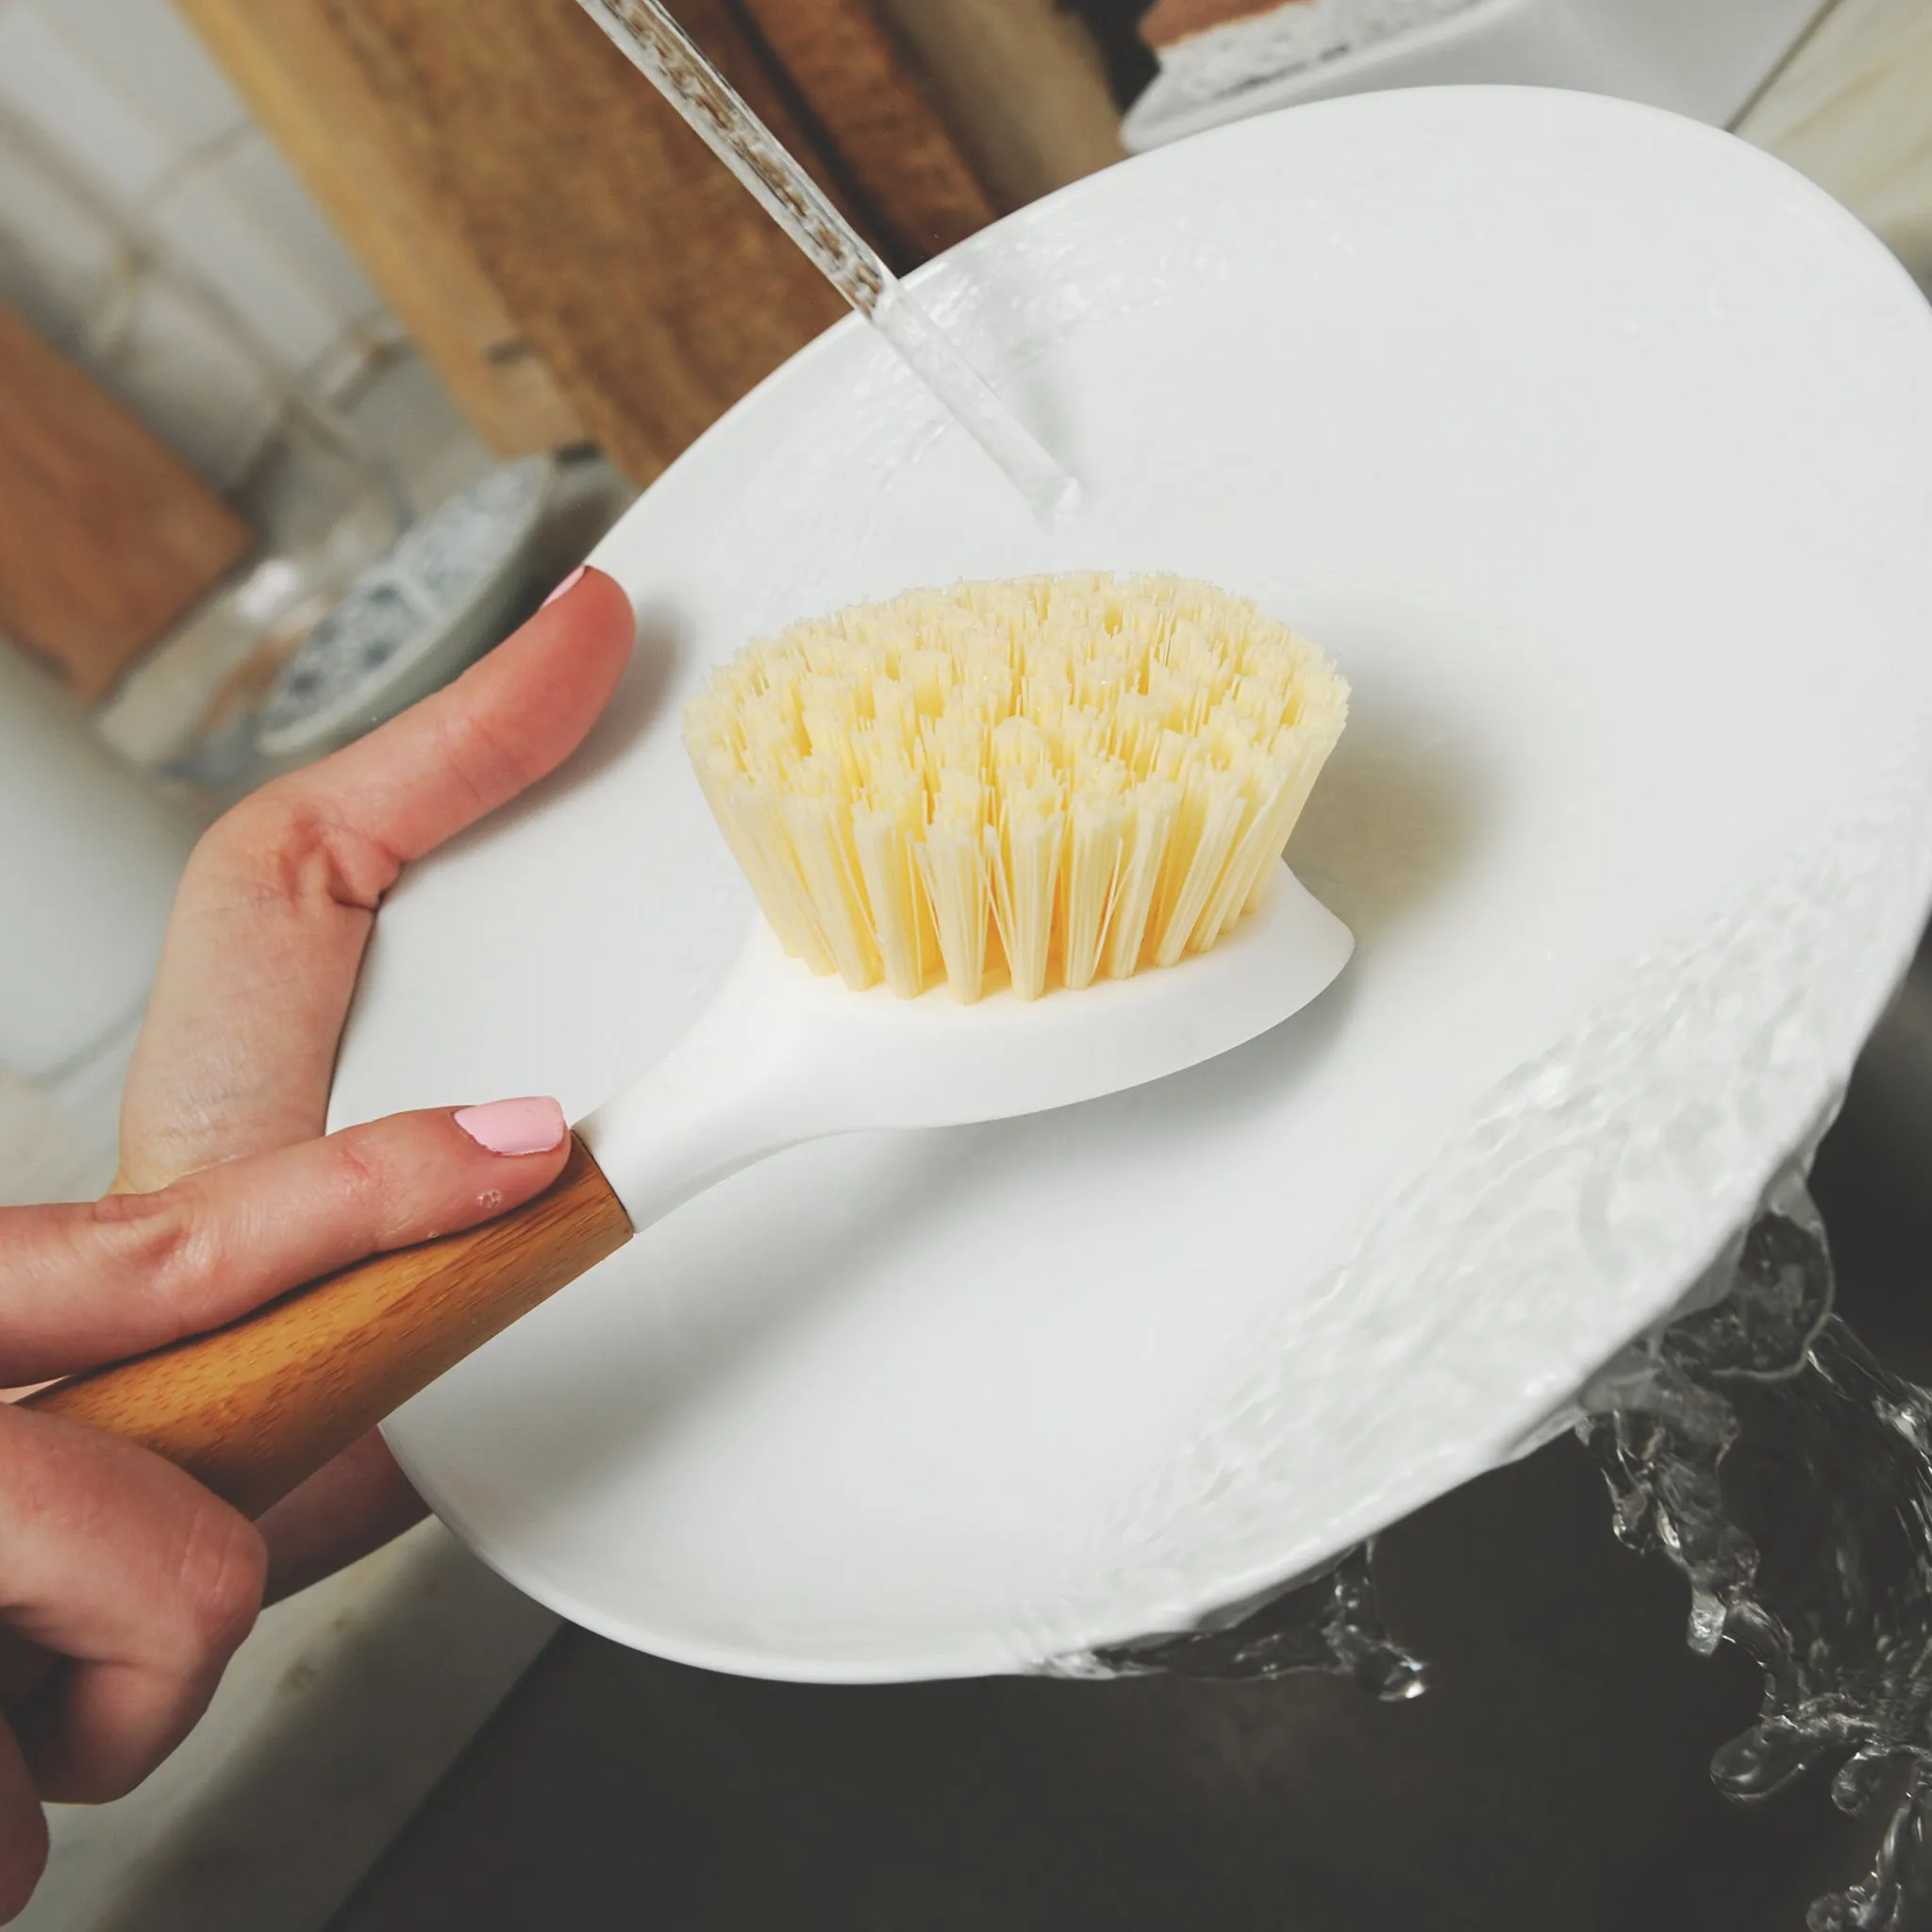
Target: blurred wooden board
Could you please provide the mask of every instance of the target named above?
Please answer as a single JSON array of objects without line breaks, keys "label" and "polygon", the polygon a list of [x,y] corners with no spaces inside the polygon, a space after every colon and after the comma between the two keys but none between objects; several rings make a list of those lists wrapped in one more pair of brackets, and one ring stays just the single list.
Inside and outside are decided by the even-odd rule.
[{"label": "blurred wooden board", "polygon": [[584,425],[546,365],[534,351],[465,238],[459,208],[443,198],[426,177],[320,0],[178,0],[181,6],[424,352],[478,434],[502,456],[540,453],[585,440]]},{"label": "blurred wooden board", "polygon": [[[516,6],[475,6],[469,0],[323,0],[419,168],[454,209],[484,271],[598,441],[633,480],[647,481],[741,394],[842,312],[842,306],[789,242],[573,0],[519,0]],[[732,0],[679,0],[678,16],[762,116],[858,220],[865,214],[791,87],[774,76],[763,44]]]},{"label": "blurred wooden board", "polygon": [[[739,396],[841,312],[837,302],[737,185],[571,0],[479,7],[463,0],[181,0],[486,438],[507,452],[593,438],[634,480],[647,481]],[[1115,108],[1091,37],[1051,0],[678,0],[677,18],[898,270],[908,268],[1037,194],[1118,157]]]},{"label": "blurred wooden board", "polygon": [[936,108],[928,84],[900,42],[862,0],[742,0],[744,11],[775,65],[788,78],[868,221],[900,267],[911,265],[964,238],[994,219],[995,208]]},{"label": "blurred wooden board", "polygon": [[56,666],[75,696],[90,703],[104,695],[129,662],[199,600],[253,545],[251,531],[183,463],[71,364],[42,342],[11,310],[0,305],[0,633]]}]

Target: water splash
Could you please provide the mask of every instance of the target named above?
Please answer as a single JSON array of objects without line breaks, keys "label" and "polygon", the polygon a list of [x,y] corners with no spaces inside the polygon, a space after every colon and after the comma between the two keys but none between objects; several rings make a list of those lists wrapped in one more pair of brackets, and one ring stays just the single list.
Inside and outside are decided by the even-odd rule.
[{"label": "water splash", "polygon": [[[1740,1805],[1762,1802],[1817,1765],[1837,1765],[1831,1797],[1848,1814],[1890,1803],[1894,1811],[1868,1877],[1810,1908],[1809,1932],[1914,1932],[1932,1925],[1932,1393],[1890,1375],[1833,1312],[1834,1274],[1823,1220],[1795,1171],[1665,1327],[1620,1354],[1593,1381],[1578,1404],[1577,1433],[1609,1481],[1615,1533],[1628,1546],[1671,1561],[1691,1587],[1688,1641],[1702,1656],[1732,1641],[1759,1664],[1765,1688],[1758,1722],[1715,1754],[1711,1774],[1720,1792]],[[1164,1674],[1213,1680],[1273,1679],[1308,1671],[1344,1677],[1389,1701],[1423,1692],[1426,1668],[1391,1636],[1375,1591],[1372,1545],[1349,1551],[1317,1575],[1222,1613],[1197,1628],[1057,1661],[1055,1674],[1104,1677]]]},{"label": "water splash", "polygon": [[1834,1275],[1823,1224],[1800,1179],[1784,1180],[1731,1260],[1723,1294],[1614,1362],[1588,1393],[1579,1433],[1609,1479],[1618,1536],[1675,1564],[1691,1585],[1690,1645],[1707,1654],[1726,1640],[1751,1655],[1765,1675],[1759,1721],[1716,1754],[1711,1772],[1720,1791],[1740,1804],[1762,1801],[1814,1766],[1836,1763],[1832,1800],[1846,1812],[1863,1812],[1889,1795],[1896,1807],[1870,1875],[1848,1890],[1818,1901],[1807,1920],[1812,1932],[1907,1932],[1932,1923],[1932,1393],[1890,1375],[1831,1310]]},{"label": "water splash", "polygon": [[1397,1643],[1387,1628],[1374,1574],[1374,1543],[1347,1550],[1324,1570],[1255,1600],[1230,1607],[1190,1632],[1145,1639],[1055,1662],[1053,1674],[1091,1677],[1118,1677],[1166,1674],[1217,1681],[1262,1681],[1312,1672],[1344,1677],[1384,1702],[1405,1701],[1422,1694],[1425,1689],[1425,1666]]}]

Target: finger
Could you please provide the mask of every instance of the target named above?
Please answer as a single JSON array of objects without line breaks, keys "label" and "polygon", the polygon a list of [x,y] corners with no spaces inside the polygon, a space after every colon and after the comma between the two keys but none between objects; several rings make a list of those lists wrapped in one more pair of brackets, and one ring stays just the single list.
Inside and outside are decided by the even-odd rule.
[{"label": "finger", "polygon": [[148,1191],[215,1162],[293,1143],[321,1132],[340,1032],[376,908],[404,867],[554,769],[581,741],[608,701],[627,660],[635,625],[627,598],[612,578],[593,570],[455,683],[341,753],[264,787],[224,817],[200,841],[183,881],[122,1106],[123,1179]]},{"label": "finger", "polygon": [[277,1602],[388,1542],[425,1516],[428,1508],[402,1473],[379,1432],[372,1431],[257,1519],[269,1551],[267,1602]]},{"label": "finger", "polygon": [[9,1922],[24,1908],[44,1869],[48,1852],[47,1827],[31,1774],[11,1730],[0,1721],[0,1923]]},{"label": "finger", "polygon": [[101,1802],[127,1791],[179,1742],[206,1707],[228,1658],[251,1627],[258,1607],[266,1559],[260,1537],[241,1515],[172,1465],[129,1442],[55,1418],[0,1407],[0,1622],[47,1650],[71,1660],[13,1715],[14,1730],[42,1798],[60,1802]]},{"label": "finger", "polygon": [[274,1297],[367,1257],[478,1224],[536,1195],[559,1174],[569,1152],[565,1121],[555,1100],[534,1100],[396,1115],[272,1153],[214,1167],[151,1194],[115,1194],[94,1203],[0,1209],[0,1375],[14,1385],[38,1381],[147,1351],[226,1322]]},{"label": "finger", "polygon": [[628,658],[635,623],[626,593],[605,573],[587,570],[582,578],[457,682],[344,750],[285,781],[307,804],[375,841],[403,863],[420,857],[528,788],[574,749],[601,712]]}]

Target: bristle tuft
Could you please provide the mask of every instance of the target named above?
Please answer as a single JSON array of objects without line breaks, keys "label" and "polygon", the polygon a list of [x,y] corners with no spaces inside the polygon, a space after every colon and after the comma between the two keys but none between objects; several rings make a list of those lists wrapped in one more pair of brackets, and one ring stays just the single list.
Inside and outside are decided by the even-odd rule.
[{"label": "bristle tuft", "polygon": [[903,998],[942,981],[964,1003],[1003,982],[1024,998],[1173,962],[1215,944],[1257,901],[1346,721],[1348,688],[1315,648],[1250,603],[1186,579],[1092,575],[963,584],[851,608],[741,650],[686,711],[686,741],[702,787],[731,849],[787,952],[860,990],[882,981]]}]

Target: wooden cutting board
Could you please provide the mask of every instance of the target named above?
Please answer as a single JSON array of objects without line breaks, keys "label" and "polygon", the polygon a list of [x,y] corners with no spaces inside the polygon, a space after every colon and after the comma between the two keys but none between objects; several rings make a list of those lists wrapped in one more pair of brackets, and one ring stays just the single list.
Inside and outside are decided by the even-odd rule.
[{"label": "wooden cutting board", "polygon": [[[746,391],[844,310],[812,268],[573,0],[477,7],[469,0],[316,0],[353,56],[418,171],[452,214],[508,310],[598,441],[633,480],[646,482]],[[981,225],[993,211],[912,74],[862,0],[677,0],[676,16],[763,117],[898,267]],[[863,108],[848,154],[834,132],[853,123],[855,101]]]},{"label": "wooden cutting board", "polygon": [[[576,0],[179,0],[477,425],[500,451],[593,438],[636,482],[647,481],[736,399],[843,310],[808,265],[585,15]],[[1116,109],[1086,30],[1049,0],[674,0],[677,18],[897,270],[906,270],[1049,188],[1117,158]]]},{"label": "wooden cutting board", "polygon": [[90,704],[105,694],[134,658],[158,639],[248,553],[254,541],[248,527],[175,457],[75,367],[42,342],[15,313],[0,304],[0,635],[53,663],[75,696]]}]

